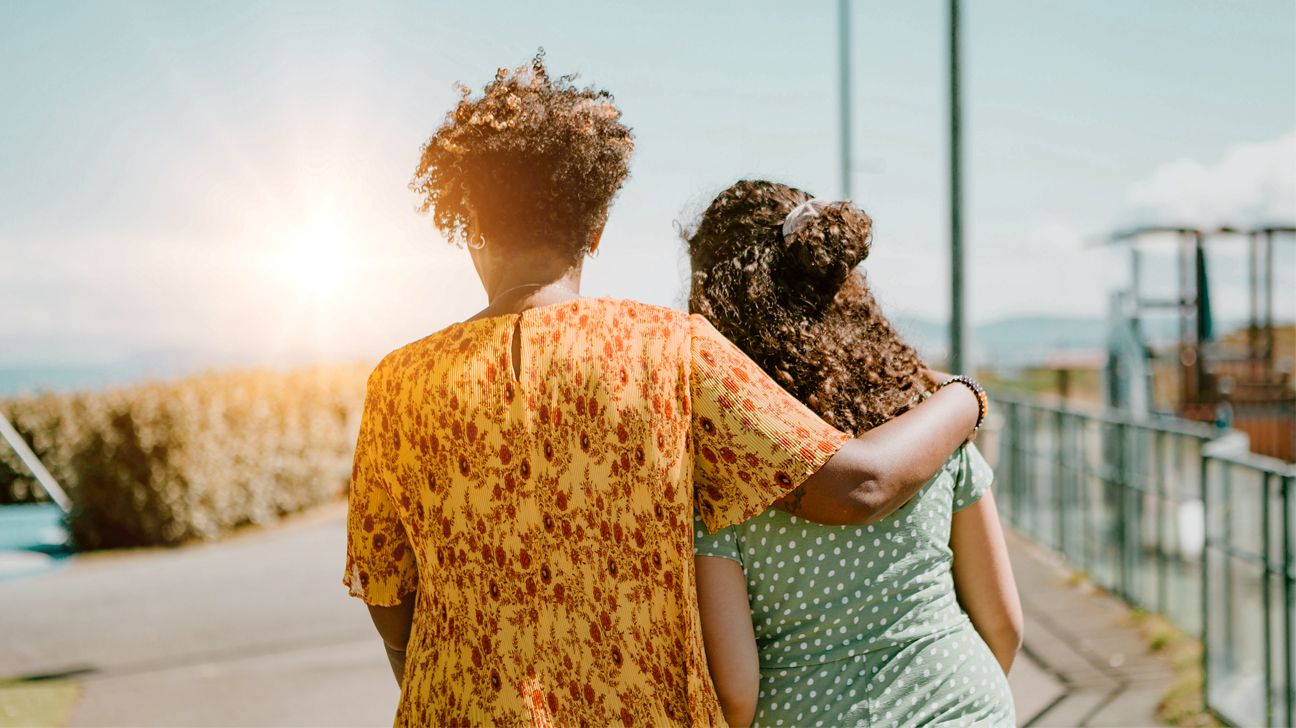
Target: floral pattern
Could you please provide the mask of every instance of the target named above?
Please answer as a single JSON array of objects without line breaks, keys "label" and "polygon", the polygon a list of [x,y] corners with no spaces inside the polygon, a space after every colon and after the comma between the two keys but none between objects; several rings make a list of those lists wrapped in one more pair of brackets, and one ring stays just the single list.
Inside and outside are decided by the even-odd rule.
[{"label": "floral pattern", "polygon": [[[692,541],[694,512],[713,530],[754,516],[817,470],[847,439],[786,393],[703,319],[667,309],[607,298],[576,301],[457,324],[387,355],[370,377],[350,490],[345,585],[368,604],[393,605],[416,591],[416,608],[396,725],[724,725],[704,659],[697,613]],[[521,365],[515,376],[511,354],[513,336],[520,337]]]}]

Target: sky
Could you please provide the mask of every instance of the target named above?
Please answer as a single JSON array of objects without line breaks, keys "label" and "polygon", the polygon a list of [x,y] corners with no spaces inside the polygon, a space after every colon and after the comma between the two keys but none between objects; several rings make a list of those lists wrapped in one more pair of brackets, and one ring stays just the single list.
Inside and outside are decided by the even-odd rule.
[{"label": "sky", "polygon": [[[585,292],[681,307],[686,269],[678,234],[724,186],[742,178],[778,179],[832,199],[840,196],[836,2],[715,2],[41,3],[0,1],[0,366],[98,364],[179,353],[214,363],[370,358],[474,313],[486,302],[464,250],[445,244],[407,187],[422,145],[457,99],[456,80],[480,89],[498,67],[523,64],[542,46],[550,69],[611,90],[637,138],[630,179],[615,203],[600,254],[586,265]],[[1246,224],[1296,221],[1296,4],[1289,2],[966,0],[963,5],[964,175],[969,319],[974,323],[1027,315],[1103,317],[1126,260],[1100,242],[1113,230],[1141,223]],[[946,3],[852,2],[853,201],[875,219],[875,242],[864,270],[893,318],[942,321],[948,309],[948,195]],[[1221,245],[1214,307],[1230,316],[1242,307],[1238,254]],[[1277,258],[1281,315],[1296,318],[1296,244],[1282,243]]]}]

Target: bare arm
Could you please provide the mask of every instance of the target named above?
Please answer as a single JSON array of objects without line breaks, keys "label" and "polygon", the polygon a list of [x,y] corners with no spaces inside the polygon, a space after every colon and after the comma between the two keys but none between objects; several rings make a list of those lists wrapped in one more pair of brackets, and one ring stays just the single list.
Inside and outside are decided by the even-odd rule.
[{"label": "bare arm", "polygon": [[943,388],[909,411],[847,442],[822,468],[789,494],[775,503],[776,507],[803,518],[827,525],[869,524],[887,516],[905,503],[938,472],[951,455],[970,435],[975,425],[979,408],[976,397],[968,388],[956,385]]},{"label": "bare arm", "polygon": [[736,728],[750,725],[754,717],[759,688],[759,661],[744,573],[739,562],[720,557],[696,556],[697,587],[702,631],[709,668],[727,724]]},{"label": "bare arm", "polygon": [[1020,602],[992,492],[987,491],[979,501],[953,515],[950,544],[953,552],[953,574],[958,601],[969,616],[975,629],[989,647],[1005,673],[1009,671],[1022,641],[1023,620]]},{"label": "bare arm", "polygon": [[398,605],[389,607],[369,605],[370,616],[382,640],[397,683],[402,685],[405,662],[405,653],[411,630],[417,592],[405,596]]}]

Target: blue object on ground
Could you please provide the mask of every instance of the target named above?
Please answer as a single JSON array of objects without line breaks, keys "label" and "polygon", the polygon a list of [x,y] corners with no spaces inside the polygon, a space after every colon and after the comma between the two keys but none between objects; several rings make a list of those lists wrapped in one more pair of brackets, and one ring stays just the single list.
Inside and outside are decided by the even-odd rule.
[{"label": "blue object on ground", "polygon": [[72,552],[62,510],[55,504],[0,505],[0,581],[35,575],[59,567]]}]

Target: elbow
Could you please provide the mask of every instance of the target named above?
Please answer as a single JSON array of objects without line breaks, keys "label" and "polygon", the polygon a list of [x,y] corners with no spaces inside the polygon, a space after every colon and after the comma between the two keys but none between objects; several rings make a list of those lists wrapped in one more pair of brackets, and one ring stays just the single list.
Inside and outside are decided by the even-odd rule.
[{"label": "elbow", "polygon": [[738,728],[751,725],[754,719],[759,688],[759,672],[755,675],[741,680],[737,680],[728,685],[717,685],[717,696],[727,724],[733,728]]},{"label": "elbow", "polygon": [[869,479],[858,484],[851,493],[845,505],[845,513],[841,523],[845,525],[871,525],[881,520],[895,510],[901,504],[893,502],[886,494],[895,492],[896,488],[890,487],[883,481],[876,479]]},{"label": "elbow", "polygon": [[1024,641],[1024,626],[1022,618],[1019,615],[1005,630],[1005,639],[1012,649],[1012,651],[1015,655],[1021,648]]},{"label": "elbow", "polygon": [[1017,615],[1002,620],[989,627],[986,639],[998,647],[996,651],[1011,655],[1017,654],[1023,644],[1024,636],[1024,627],[1021,615]]},{"label": "elbow", "polygon": [[729,700],[722,696],[720,700],[721,708],[727,724],[733,728],[745,728],[753,723],[756,707],[754,698],[748,699]]}]

